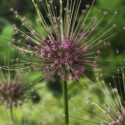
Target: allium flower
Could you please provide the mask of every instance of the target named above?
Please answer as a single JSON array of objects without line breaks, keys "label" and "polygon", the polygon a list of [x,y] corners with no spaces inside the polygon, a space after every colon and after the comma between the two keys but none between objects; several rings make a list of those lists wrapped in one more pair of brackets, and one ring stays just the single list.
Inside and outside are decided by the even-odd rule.
[{"label": "allium flower", "polygon": [[1,69],[0,74],[0,101],[8,107],[8,108],[17,107],[21,105],[25,102],[31,99],[31,95],[32,93],[35,89],[33,87],[33,83],[28,82],[26,79],[27,74],[21,71],[17,70],[16,73],[9,71],[2,71]]},{"label": "allium flower", "polygon": [[[91,109],[87,111],[87,109],[83,107],[82,109],[77,108],[79,113],[83,114],[83,119],[80,115],[80,118],[77,114],[76,118],[77,120],[77,117],[85,123],[87,124],[85,125],[125,125],[125,75],[123,71],[124,70],[119,69],[117,74],[111,78],[110,76],[110,80],[108,83],[103,81],[102,78],[102,73],[100,72],[101,75],[97,78],[97,83],[99,84],[94,84],[90,85],[90,89],[91,88],[88,95],[87,96],[86,101],[86,105],[88,105],[92,108]],[[97,92],[98,98],[98,99],[94,96],[95,92]],[[87,114],[91,112],[92,116],[91,118],[89,115],[90,114]],[[89,117],[85,117],[84,115],[88,115]],[[77,113],[77,110],[76,111]]]},{"label": "allium flower", "polygon": [[[32,0],[35,6],[36,10],[38,14],[37,24],[40,24],[42,31],[42,32],[37,29],[34,28],[26,19],[21,17],[17,12],[12,9],[11,9],[15,14],[17,18],[21,21],[23,26],[28,30],[25,32],[15,26],[14,27],[19,36],[21,34],[24,39],[23,38],[22,42],[18,42],[16,38],[13,42],[13,45],[20,50],[24,52],[29,53],[39,58],[41,62],[38,63],[43,67],[41,68],[45,70],[44,71],[45,77],[49,79],[50,78],[55,74],[56,74],[62,78],[63,80],[67,80],[69,78],[68,75],[70,74],[73,80],[76,80],[88,70],[87,67],[95,67],[98,65],[97,62],[98,57],[100,53],[98,49],[105,38],[105,40],[107,40],[105,35],[111,31],[116,25],[112,25],[110,20],[110,22],[104,26],[105,27],[99,31],[101,32],[96,32],[97,27],[99,26],[107,14],[107,12],[103,12],[99,11],[99,12],[102,16],[101,20],[95,17],[95,16],[91,18],[89,22],[88,23],[88,18],[92,9],[95,0],[93,0],[93,2],[91,6],[90,5],[86,5],[85,10],[84,8],[79,16],[80,11],[81,1],[82,0],[67,0],[66,3],[66,7],[63,0],[57,0],[56,3],[52,0],[48,1],[49,0],[45,0],[41,1],[43,6],[44,10],[45,11],[41,12],[40,11],[37,4]],[[46,36],[42,35],[46,33]],[[118,12],[115,12],[115,16],[116,14]],[[37,61],[33,62],[37,63]]]},{"label": "allium flower", "polygon": [[[100,121],[100,125],[125,125],[125,97],[124,99],[125,95],[125,73],[124,75],[123,70],[119,70],[118,68],[118,76],[117,78],[113,77],[114,83],[113,85],[113,83],[109,83],[111,88],[112,88],[111,90],[107,88],[107,89],[103,90],[103,91],[105,95],[105,98],[109,101],[105,102],[105,103],[103,107],[101,106],[99,107],[103,109],[103,117],[105,118]],[[106,92],[108,90],[110,92]],[[104,120],[105,119],[107,120]]]},{"label": "allium flower", "polygon": [[0,99],[6,103],[9,107],[12,105],[16,106],[22,104],[25,99],[25,95],[24,97],[25,91],[27,91],[27,88],[23,85],[19,83],[16,81],[10,81],[10,83],[2,83],[0,86]]}]

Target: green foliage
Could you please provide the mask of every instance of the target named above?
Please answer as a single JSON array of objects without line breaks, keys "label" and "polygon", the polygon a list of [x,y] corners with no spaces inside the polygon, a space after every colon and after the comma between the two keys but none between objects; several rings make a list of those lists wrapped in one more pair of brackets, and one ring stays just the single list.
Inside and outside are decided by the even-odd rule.
[{"label": "green foliage", "polygon": [[[41,99],[38,103],[33,103],[31,102],[30,101],[28,105],[27,103],[20,108],[14,110],[14,113],[16,117],[15,120],[15,125],[58,125],[63,125],[63,113],[62,106],[63,108],[62,97],[62,93],[61,95],[59,91],[53,90],[58,96],[54,96],[52,92],[45,82],[41,81],[40,82],[37,86],[38,90],[38,94],[40,95]],[[47,34],[43,34],[41,30],[42,27],[41,27],[36,23],[35,18],[37,17],[34,13],[33,5],[32,5],[31,1],[29,2],[25,2],[27,6],[23,5],[24,1],[14,0],[13,1],[3,0],[2,1],[0,5],[0,65],[4,65],[6,61],[7,62],[14,58],[14,59],[18,57],[18,55],[17,51],[10,46],[10,41],[12,40],[13,34],[13,29],[12,25],[14,20],[14,16],[10,15],[9,8],[13,7],[20,11],[24,15],[31,17],[29,21],[33,22],[34,25],[38,31],[41,31],[41,36],[45,36]],[[91,121],[95,119],[94,118],[95,113],[94,111],[93,113],[94,106],[89,105],[89,103],[87,103],[88,97],[91,94],[89,93],[93,94],[93,97],[89,99],[96,100],[99,104],[103,104],[104,100],[104,95],[96,87],[91,88],[90,84],[92,84],[91,81],[86,78],[84,78],[76,82],[72,83],[72,81],[69,81],[68,88],[69,86],[70,117],[71,121],[71,125],[83,125],[86,121],[83,120],[87,118]],[[103,62],[104,64],[102,67],[106,79],[111,73],[114,73],[118,66],[123,67],[124,67],[124,63],[123,59],[125,56],[125,32],[123,31],[122,31],[112,37],[112,41],[111,42],[112,44],[110,48],[104,48],[103,52],[106,52],[106,57],[105,55],[101,57],[100,62]],[[111,17],[112,14],[116,11],[118,11],[118,16],[117,14],[114,20],[114,22],[119,25],[118,26],[118,30],[121,30],[123,26],[124,28],[125,22],[125,10],[124,8],[125,4],[124,0],[98,0],[95,5],[92,14],[97,15],[97,10],[102,9],[100,10],[105,10],[109,12],[108,18],[104,20],[106,24],[110,21]],[[9,110],[2,106],[0,108],[0,124],[3,125],[7,125],[10,121],[10,117]],[[31,79],[34,79],[40,75],[39,72],[34,73],[36,74],[30,75]],[[116,49],[119,49],[120,52],[117,56],[115,53]],[[86,125],[93,125],[93,123],[88,121]],[[99,31],[103,26],[103,24],[101,24],[98,29]],[[28,59],[30,57],[26,56],[23,58]],[[84,107],[85,110],[81,111],[81,109]],[[113,30],[110,34],[114,34]],[[22,57],[23,57],[22,54],[18,54]],[[87,110],[88,114],[86,116],[86,112]],[[99,111],[96,111],[97,115]],[[100,15],[98,15],[99,19]],[[19,25],[17,21],[16,23]],[[93,83],[96,84],[96,82]],[[24,6],[19,6],[22,5]],[[41,77],[42,79],[42,74]]]}]

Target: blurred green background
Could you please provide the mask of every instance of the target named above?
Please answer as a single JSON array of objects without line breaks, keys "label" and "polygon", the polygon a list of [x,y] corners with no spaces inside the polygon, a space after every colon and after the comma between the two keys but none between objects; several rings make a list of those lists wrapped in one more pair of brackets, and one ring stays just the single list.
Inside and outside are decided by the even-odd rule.
[{"label": "blurred green background", "polygon": [[[63,125],[64,123],[62,92],[60,81],[56,77],[54,82],[48,82],[40,81],[37,87],[40,88],[37,93],[38,99],[36,102],[32,101],[14,110],[15,120],[15,125]],[[125,25],[125,0],[97,0],[93,8],[92,15],[96,16],[98,10],[108,11],[108,16],[105,18],[103,23],[98,28],[99,31],[103,26],[103,24],[108,24],[116,11],[118,11],[118,15],[114,18],[113,23],[117,23],[117,31],[121,31],[116,34],[110,39],[111,45],[110,47],[104,47],[101,52],[104,53],[99,60],[106,82],[110,81],[109,76],[116,72],[117,67],[124,67],[125,55],[125,33],[122,29]],[[12,26],[14,22],[18,25],[21,25],[17,21],[14,16],[9,10],[13,8],[18,11],[21,15],[26,17],[38,28],[36,24],[36,13],[35,9],[31,0],[0,0],[0,65],[2,66],[9,62],[13,64],[15,59],[19,57],[23,59],[29,58],[28,56],[21,54],[10,45],[11,39],[12,41],[14,31]],[[94,101],[96,99],[99,104],[104,103],[105,99],[103,94],[97,89],[93,88],[93,91],[89,89],[91,81],[86,77],[75,82],[69,81],[68,88],[69,86],[69,93],[70,113],[71,125],[93,125],[94,123],[90,121],[97,121],[94,118],[96,112],[93,112],[94,106],[89,105],[86,101],[90,95],[93,96]],[[0,110],[0,125],[9,125],[10,117],[9,110],[3,105],[1,105]],[[96,71],[92,71],[87,75],[91,76],[91,80],[96,83],[94,76],[98,73]],[[88,1],[89,0],[82,0],[82,5],[86,4],[91,3],[92,0]],[[39,77],[39,70],[33,74],[35,78]],[[86,112],[80,110],[84,107],[86,110]],[[117,32],[113,30],[109,35]],[[39,1],[38,3],[42,11],[42,8]],[[120,50],[118,54],[116,54],[116,50]],[[81,6],[81,10],[82,8],[85,6]],[[88,118],[88,121],[84,120]]]}]

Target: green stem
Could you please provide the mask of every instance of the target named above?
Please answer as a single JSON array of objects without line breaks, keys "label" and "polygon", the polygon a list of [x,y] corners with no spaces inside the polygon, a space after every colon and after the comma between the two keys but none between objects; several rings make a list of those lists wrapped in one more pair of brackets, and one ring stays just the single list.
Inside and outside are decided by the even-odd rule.
[{"label": "green stem", "polygon": [[14,124],[14,120],[13,109],[13,105],[11,103],[10,110],[10,114],[12,123]]},{"label": "green stem", "polygon": [[68,125],[69,123],[69,116],[68,103],[68,93],[67,82],[65,80],[63,83],[63,92],[64,102],[64,106],[65,120],[65,125]]}]

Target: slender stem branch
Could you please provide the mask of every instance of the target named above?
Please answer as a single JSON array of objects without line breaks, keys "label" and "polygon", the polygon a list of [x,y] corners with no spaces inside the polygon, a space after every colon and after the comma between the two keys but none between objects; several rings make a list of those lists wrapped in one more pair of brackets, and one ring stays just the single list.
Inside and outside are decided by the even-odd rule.
[{"label": "slender stem branch", "polygon": [[13,110],[13,106],[11,102],[10,109],[10,114],[12,123],[14,124],[14,119]]},{"label": "slender stem branch", "polygon": [[65,125],[68,125],[69,123],[69,115],[68,102],[68,93],[67,82],[65,80],[63,83],[63,92],[64,102],[64,106],[65,120]]}]

